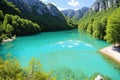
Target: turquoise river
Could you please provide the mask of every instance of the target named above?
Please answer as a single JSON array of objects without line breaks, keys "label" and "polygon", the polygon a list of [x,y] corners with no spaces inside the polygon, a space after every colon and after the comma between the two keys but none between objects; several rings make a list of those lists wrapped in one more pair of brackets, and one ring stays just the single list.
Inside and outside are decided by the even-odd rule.
[{"label": "turquoise river", "polygon": [[[81,32],[79,32],[76,30],[67,30],[69,31],[50,32],[44,32],[36,35],[28,36],[18,37],[12,42],[1,43],[0,46],[0,54],[3,55],[10,53],[17,58],[22,66],[27,66],[27,65],[32,58],[36,58],[35,59],[40,61],[44,70],[47,72],[50,71],[61,71],[59,70],[66,71],[63,69],[66,69],[72,72],[77,73],[78,73],[77,75],[83,74],[83,72],[86,76],[90,76],[97,72],[110,77],[113,80],[120,80],[120,71],[112,66],[114,66],[115,65],[111,65],[98,51],[102,48],[111,45],[104,41],[95,39],[89,35]],[[65,72],[63,76],[67,75],[66,74]],[[79,73],[80,72],[82,73]]]}]

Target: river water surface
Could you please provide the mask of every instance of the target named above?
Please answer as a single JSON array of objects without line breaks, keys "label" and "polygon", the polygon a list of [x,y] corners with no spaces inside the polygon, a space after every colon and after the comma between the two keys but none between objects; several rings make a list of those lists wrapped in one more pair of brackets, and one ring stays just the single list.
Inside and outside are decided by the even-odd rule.
[{"label": "river water surface", "polygon": [[34,58],[40,61],[42,65],[44,71],[51,71],[56,70],[62,68],[67,68],[74,72],[78,72],[80,71],[84,73],[85,75],[90,76],[97,72],[110,77],[113,79],[111,80],[120,80],[120,71],[119,71],[106,61],[100,53],[98,53],[98,50],[101,48],[108,46],[109,44],[104,41],[95,39],[89,35],[81,32],[79,32],[76,30],[71,30],[67,31],[51,32],[49,32],[41,33],[36,35],[20,37],[17,37],[15,41],[11,42],[3,43],[0,45],[0,53],[3,55],[10,53],[17,58],[22,66],[27,66],[28,62],[33,58]]}]

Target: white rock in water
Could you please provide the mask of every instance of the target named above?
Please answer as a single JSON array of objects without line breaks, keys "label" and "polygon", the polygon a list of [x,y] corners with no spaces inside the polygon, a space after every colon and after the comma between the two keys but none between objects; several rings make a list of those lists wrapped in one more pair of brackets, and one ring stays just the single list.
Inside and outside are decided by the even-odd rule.
[{"label": "white rock in water", "polygon": [[102,76],[98,75],[95,79],[96,80],[104,80]]}]

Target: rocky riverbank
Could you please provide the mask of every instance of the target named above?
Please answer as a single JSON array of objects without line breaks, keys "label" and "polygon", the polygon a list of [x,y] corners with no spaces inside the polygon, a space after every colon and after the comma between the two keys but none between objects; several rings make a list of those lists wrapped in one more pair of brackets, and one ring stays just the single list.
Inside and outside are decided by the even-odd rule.
[{"label": "rocky riverbank", "polygon": [[102,49],[100,49],[100,52],[106,55],[120,63],[120,48],[112,46],[107,46],[109,47],[106,47]]},{"label": "rocky riverbank", "polygon": [[13,41],[16,37],[11,37],[13,38],[3,39],[2,42],[9,42]]}]

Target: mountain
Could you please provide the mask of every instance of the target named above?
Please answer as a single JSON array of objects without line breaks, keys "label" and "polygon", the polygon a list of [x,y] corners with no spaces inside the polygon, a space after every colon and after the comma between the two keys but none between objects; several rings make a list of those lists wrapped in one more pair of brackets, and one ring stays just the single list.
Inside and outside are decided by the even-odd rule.
[{"label": "mountain", "polygon": [[74,10],[70,9],[61,11],[64,15],[64,16],[75,19],[75,20],[79,20],[88,10],[90,8],[86,7],[82,7],[84,8],[78,10]]},{"label": "mountain", "polygon": [[67,10],[62,10],[61,12],[67,17],[72,18],[75,14],[75,10],[69,9]]},{"label": "mountain", "polygon": [[118,7],[120,5],[117,3],[120,3],[120,0],[96,0],[92,6],[89,10],[89,11],[93,11],[97,12],[103,10],[107,10],[112,7]]},{"label": "mountain", "polygon": [[38,0],[8,0],[8,1],[13,3],[21,12],[21,17],[32,20],[34,22],[38,23],[41,27],[42,31],[52,31],[63,30],[70,29],[69,25],[68,25],[66,20],[63,15],[54,5],[50,3],[48,4],[44,4],[42,1]]}]

